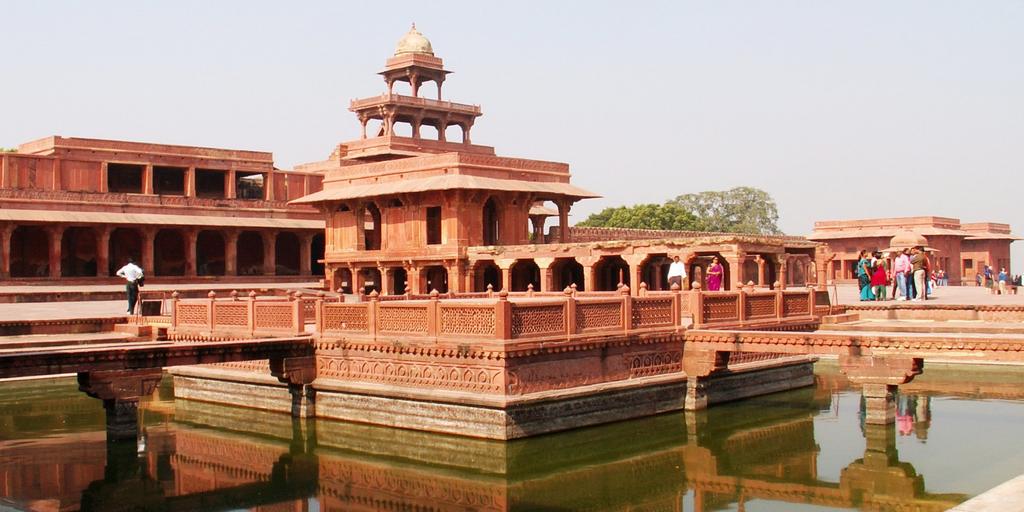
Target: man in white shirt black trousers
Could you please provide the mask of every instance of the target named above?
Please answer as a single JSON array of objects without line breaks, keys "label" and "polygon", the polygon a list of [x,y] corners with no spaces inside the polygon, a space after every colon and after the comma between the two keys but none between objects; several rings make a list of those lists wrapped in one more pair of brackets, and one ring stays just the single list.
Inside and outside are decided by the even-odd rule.
[{"label": "man in white shirt black trousers", "polygon": [[668,275],[669,288],[674,283],[679,285],[680,289],[683,289],[683,283],[686,277],[685,266],[680,260],[680,258],[677,254],[673,259],[673,261],[670,265]]},{"label": "man in white shirt black trousers", "polygon": [[125,278],[127,281],[126,287],[128,306],[127,314],[134,314],[138,296],[139,287],[138,280],[143,277],[143,270],[135,264],[133,260],[129,258],[127,263],[115,273],[116,275]]}]

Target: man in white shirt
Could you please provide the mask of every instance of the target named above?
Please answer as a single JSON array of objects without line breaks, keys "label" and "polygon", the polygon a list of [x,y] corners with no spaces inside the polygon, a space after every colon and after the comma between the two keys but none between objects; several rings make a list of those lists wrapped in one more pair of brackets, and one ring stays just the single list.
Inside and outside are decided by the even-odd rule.
[{"label": "man in white shirt", "polygon": [[134,314],[138,296],[138,291],[139,287],[137,281],[143,277],[143,270],[137,266],[130,257],[126,264],[116,272],[116,275],[125,278],[127,282],[126,287],[128,306],[127,314]]},{"label": "man in white shirt", "polygon": [[670,288],[673,283],[678,284],[681,290],[683,286],[683,281],[686,277],[685,266],[680,260],[678,255],[673,257],[673,261],[670,265],[668,275],[668,280]]}]

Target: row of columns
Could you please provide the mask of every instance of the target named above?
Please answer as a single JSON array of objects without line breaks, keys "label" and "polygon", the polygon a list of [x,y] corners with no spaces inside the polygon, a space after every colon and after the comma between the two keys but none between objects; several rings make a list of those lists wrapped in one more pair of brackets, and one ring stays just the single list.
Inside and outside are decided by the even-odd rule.
[{"label": "row of columns", "polygon": [[[436,118],[437,125],[428,124],[436,127],[438,132],[438,141],[447,142],[446,129],[453,124],[460,127],[462,131],[462,144],[471,144],[471,130],[474,124],[472,116],[465,120],[459,120],[452,122],[446,114]],[[385,107],[380,107],[380,118],[382,122],[382,136],[391,136],[395,134],[394,126],[398,119],[398,114],[396,110]],[[417,139],[421,138],[421,128],[425,119],[429,119],[421,113],[413,116],[410,124],[412,128],[412,138]],[[360,113],[358,117],[361,125],[361,139],[368,139],[367,126],[370,120],[377,118],[365,113]]]},{"label": "row of columns", "polygon": [[[209,171],[224,172],[224,193],[225,199],[237,199],[236,182],[237,172],[244,172],[248,174],[254,174],[258,171],[238,171],[234,169],[208,169]],[[197,167],[191,166],[184,168],[184,185],[183,196],[188,197],[197,197],[196,180]],[[141,164],[143,168],[141,180],[142,184],[141,195],[154,195],[154,164]],[[264,200],[271,201],[275,199],[274,180],[272,171],[259,171],[264,177]],[[109,193],[108,180],[108,162],[102,162],[99,177],[99,193]],[[304,196],[312,193],[309,178],[304,180]],[[59,174],[55,172],[55,176]]]},{"label": "row of columns", "polygon": [[[48,266],[50,279],[59,279],[62,275],[62,238],[66,229],[74,226],[50,225],[43,228],[48,238]],[[161,230],[154,227],[126,228],[135,230],[140,234],[141,252],[139,264],[147,275],[156,275],[154,255],[156,235]],[[96,237],[96,266],[98,276],[104,276],[110,263],[110,239],[115,227],[111,226],[93,227]],[[220,233],[224,236],[225,248],[224,252],[225,276],[238,276],[237,261],[238,240],[243,230],[206,230]],[[191,228],[178,230],[182,234],[186,261],[184,277],[197,277],[197,238],[202,230]],[[255,231],[260,234],[263,244],[263,275],[274,275],[276,270],[276,245],[277,231]],[[0,261],[0,278],[10,278],[12,236],[17,226],[8,224],[0,228],[0,243],[2,243],[2,261]],[[312,253],[312,244],[315,233],[296,233],[299,240],[299,275],[311,275]],[[113,262],[119,266],[123,262]]]}]

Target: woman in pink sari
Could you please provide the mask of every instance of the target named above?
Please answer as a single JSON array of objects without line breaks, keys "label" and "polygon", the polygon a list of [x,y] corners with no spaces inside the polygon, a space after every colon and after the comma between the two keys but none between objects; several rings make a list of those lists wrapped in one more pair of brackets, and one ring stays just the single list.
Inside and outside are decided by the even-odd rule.
[{"label": "woman in pink sari", "polygon": [[711,265],[707,269],[707,287],[708,291],[719,291],[721,288],[724,270],[717,257],[713,257]]}]

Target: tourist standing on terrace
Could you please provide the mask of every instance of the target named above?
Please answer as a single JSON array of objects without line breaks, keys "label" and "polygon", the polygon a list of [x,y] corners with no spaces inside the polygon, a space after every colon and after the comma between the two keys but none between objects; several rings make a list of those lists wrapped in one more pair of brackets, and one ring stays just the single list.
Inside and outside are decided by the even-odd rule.
[{"label": "tourist standing on terrace", "polygon": [[721,290],[723,274],[724,274],[724,270],[717,257],[713,257],[712,262],[707,271],[707,289],[710,291],[717,291]]},{"label": "tourist standing on terrace", "polygon": [[901,296],[896,300],[905,300],[909,299],[907,283],[909,277],[910,278],[912,269],[908,249],[902,249],[894,260],[893,271],[895,278],[895,283]]},{"label": "tourist standing on terrace", "polygon": [[913,271],[913,278],[916,295],[912,300],[917,301],[926,297],[926,258],[921,247],[914,247],[912,250],[911,263]]},{"label": "tourist standing on terrace", "polygon": [[1007,272],[1005,268],[1001,268],[1001,269],[998,275],[998,281],[999,293],[1004,296],[1007,292],[1007,282],[1009,277]]},{"label": "tourist standing on terrace", "polygon": [[135,264],[133,260],[129,258],[126,264],[116,272],[116,275],[125,278],[127,282],[126,287],[128,307],[127,314],[134,314],[135,308],[137,302],[139,289],[138,280],[143,277],[143,270]]},{"label": "tourist standing on terrace", "polygon": [[686,276],[685,268],[684,264],[680,261],[680,257],[678,255],[673,257],[673,261],[670,265],[668,273],[668,281],[670,289],[673,284],[677,284],[682,289]]},{"label": "tourist standing on terrace", "polygon": [[859,255],[856,271],[856,276],[858,280],[858,284],[860,291],[860,301],[866,301],[873,300],[874,298],[871,288],[871,255],[867,251],[862,250]]},{"label": "tourist standing on terrace", "polygon": [[886,267],[886,261],[881,258],[876,258],[875,265],[871,278],[871,284],[875,296],[875,300],[880,301],[885,301],[887,294],[887,285],[889,280],[889,276]]}]

